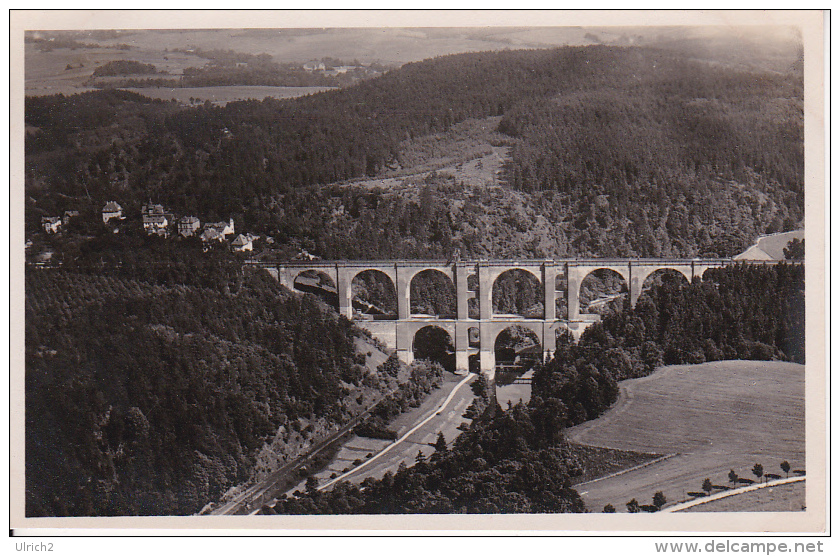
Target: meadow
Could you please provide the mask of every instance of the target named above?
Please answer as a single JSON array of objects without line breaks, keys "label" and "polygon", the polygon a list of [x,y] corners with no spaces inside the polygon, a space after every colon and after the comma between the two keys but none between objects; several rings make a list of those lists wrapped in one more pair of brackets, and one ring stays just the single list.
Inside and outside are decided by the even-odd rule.
[{"label": "meadow", "polygon": [[[621,512],[630,499],[635,498],[642,504],[648,504],[655,491],[663,491],[669,502],[674,503],[692,498],[686,493],[700,491],[703,480],[708,477],[714,485],[726,486],[728,470],[733,469],[740,477],[755,479],[751,472],[754,463],[761,463],[767,473],[780,473],[779,464],[786,459],[794,469],[805,469],[805,439],[804,366],[791,363],[756,361],[722,361],[711,363],[665,367],[647,377],[622,382],[619,400],[613,408],[598,419],[569,429],[568,438],[578,443],[602,447],[675,456],[661,462],[633,471],[579,486],[579,491],[591,511],[600,511],[608,502]],[[717,511],[711,505],[707,511]]]},{"label": "meadow", "polygon": [[262,100],[268,97],[279,99],[292,98],[320,92],[331,89],[327,87],[283,87],[261,86],[216,86],[212,87],[157,88],[133,88],[125,89],[149,97],[164,100],[174,100],[183,104],[191,104],[191,98],[197,105],[209,101],[216,105],[225,105],[229,102],[252,99]]}]

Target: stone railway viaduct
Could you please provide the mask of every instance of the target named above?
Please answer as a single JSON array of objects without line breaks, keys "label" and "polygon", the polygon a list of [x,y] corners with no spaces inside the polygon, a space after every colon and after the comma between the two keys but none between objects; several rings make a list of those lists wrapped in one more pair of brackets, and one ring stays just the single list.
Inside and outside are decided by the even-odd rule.
[{"label": "stone railway viaduct", "polygon": [[[495,374],[495,343],[499,334],[508,327],[517,326],[531,330],[539,339],[546,359],[554,354],[557,331],[568,330],[576,337],[600,317],[580,313],[580,288],[585,277],[596,270],[608,269],[623,277],[632,306],[638,300],[646,279],[659,271],[672,270],[682,275],[688,283],[708,270],[738,263],[773,264],[777,261],[736,261],[724,259],[570,259],[566,260],[486,260],[453,262],[425,260],[367,261],[298,261],[279,263],[249,263],[266,269],[283,285],[292,290],[301,275],[310,271],[329,277],[337,292],[339,313],[354,320],[352,287],[353,279],[364,271],[376,271],[388,277],[396,290],[397,304],[396,320],[356,320],[357,325],[366,329],[397,353],[403,362],[412,363],[414,356],[414,338],[419,331],[428,326],[438,327],[448,333],[454,344],[456,372],[468,372],[470,355],[478,354],[481,372],[492,382]],[[516,315],[494,314],[492,295],[494,282],[505,272],[517,269],[531,274],[544,286],[543,318],[527,318]],[[411,313],[410,293],[412,280],[423,271],[434,271],[447,277],[456,292],[457,308],[454,318]],[[556,301],[560,295],[566,297],[567,315],[556,315]],[[477,299],[478,319],[470,318],[469,299]],[[470,328],[476,328],[479,339],[478,347],[470,346]],[[558,282],[565,285],[565,291],[558,291]]]}]

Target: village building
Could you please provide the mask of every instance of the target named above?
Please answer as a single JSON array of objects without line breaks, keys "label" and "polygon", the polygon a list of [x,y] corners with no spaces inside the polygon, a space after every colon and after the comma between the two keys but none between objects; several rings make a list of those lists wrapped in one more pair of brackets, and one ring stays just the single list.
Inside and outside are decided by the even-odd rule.
[{"label": "village building", "polygon": [[42,217],[41,222],[44,229],[47,233],[56,233],[60,231],[62,225],[62,221],[61,217]]},{"label": "village building", "polygon": [[326,65],[322,61],[313,60],[303,64],[303,69],[310,72],[315,71],[323,71],[326,69]]},{"label": "village building", "polygon": [[158,204],[154,204],[150,201],[149,203],[143,205],[141,209],[143,226],[145,231],[150,234],[160,235],[165,237],[168,236],[168,227],[173,218],[172,214],[168,214],[162,205]]},{"label": "village building", "polygon": [[212,243],[224,243],[225,239],[224,235],[214,228],[210,227],[205,227],[205,228],[200,236],[201,241],[204,245],[203,249],[205,253],[206,252],[211,249]]},{"label": "village building", "polygon": [[200,229],[200,222],[199,218],[191,216],[185,216],[178,221],[178,233],[184,237],[191,237]]},{"label": "village building", "polygon": [[153,215],[143,214],[142,218],[144,230],[149,234],[153,234],[167,236],[168,234],[168,228],[169,222],[166,215],[158,214]]},{"label": "village building", "polygon": [[150,201],[146,204],[142,205],[141,212],[144,215],[150,215],[148,216],[157,215],[164,215],[165,211],[163,206],[159,204],[154,204]]},{"label": "village building", "polygon": [[310,254],[307,250],[303,249],[294,257],[294,260],[320,260],[320,257]]},{"label": "village building", "polygon": [[114,201],[110,201],[102,208],[102,217],[104,223],[108,223],[111,219],[118,219],[120,220],[124,219],[122,207],[118,203]]},{"label": "village building", "polygon": [[222,242],[225,240],[224,235],[219,232],[215,229],[210,227],[205,227],[205,228],[200,237],[201,241],[207,243],[213,241]]},{"label": "village building", "polygon": [[242,235],[244,234],[239,234],[233,241],[231,244],[234,251],[253,251],[253,240],[256,238],[250,234]]},{"label": "village building", "polygon": [[204,227],[205,231],[211,229],[216,231],[223,236],[226,236],[234,234],[234,222],[232,218],[227,222],[206,223]]},{"label": "village building", "polygon": [[65,210],[64,214],[62,219],[63,225],[67,226],[70,220],[70,218],[79,216],[79,211],[73,210]]}]

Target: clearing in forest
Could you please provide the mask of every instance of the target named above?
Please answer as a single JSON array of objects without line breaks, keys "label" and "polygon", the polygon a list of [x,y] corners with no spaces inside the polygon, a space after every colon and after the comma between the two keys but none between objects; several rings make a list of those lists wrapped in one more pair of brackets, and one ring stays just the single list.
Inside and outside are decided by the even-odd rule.
[{"label": "clearing in forest", "polygon": [[805,366],[793,363],[754,361],[723,361],[703,364],[665,367],[647,377],[622,382],[619,400],[613,408],[597,420],[568,429],[568,439],[582,444],[640,452],[677,455],[636,470],[578,485],[578,490],[591,511],[599,511],[609,502],[619,511],[625,511],[625,503],[635,497],[641,504],[650,504],[654,492],[662,490],[670,504],[690,499],[689,492],[699,492],[704,479],[709,477],[714,485],[726,487],[730,468],[743,478],[756,479],[751,470],[755,463],[761,463],[766,473],[782,474],[778,464],[787,459],[793,469],[805,469]]}]

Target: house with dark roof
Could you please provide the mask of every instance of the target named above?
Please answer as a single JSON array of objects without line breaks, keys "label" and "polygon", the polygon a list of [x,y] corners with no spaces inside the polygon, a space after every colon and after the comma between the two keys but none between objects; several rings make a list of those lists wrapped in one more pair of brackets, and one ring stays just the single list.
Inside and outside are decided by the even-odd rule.
[{"label": "house with dark roof", "polygon": [[144,230],[148,233],[166,236],[168,232],[169,221],[166,215],[160,214],[149,215],[147,214],[143,214],[142,218]]},{"label": "house with dark roof", "polygon": [[202,241],[206,243],[213,241],[224,242],[224,235],[220,233],[215,229],[211,227],[205,227],[205,228],[200,237]]},{"label": "house with dark roof", "polygon": [[141,213],[145,215],[162,215],[166,213],[162,205],[158,204],[154,204],[150,201],[146,204],[142,205]]},{"label": "house with dark roof", "polygon": [[104,223],[108,223],[111,219],[118,219],[120,220],[124,219],[122,207],[118,203],[114,201],[110,201],[102,208],[102,217]]},{"label": "house with dark roof", "polygon": [[206,223],[204,227],[205,231],[209,229],[213,229],[219,233],[223,236],[231,235],[234,234],[234,222],[232,218],[227,222]]},{"label": "house with dark roof", "polygon": [[62,221],[65,226],[69,224],[70,218],[79,216],[79,211],[73,210],[66,210],[63,215]]},{"label": "house with dark roof", "polygon": [[153,204],[150,200],[149,203],[143,205],[141,210],[143,226],[145,231],[150,234],[154,234],[164,236],[168,236],[168,227],[170,223],[174,219],[172,214],[167,213],[163,206],[159,204]]}]

